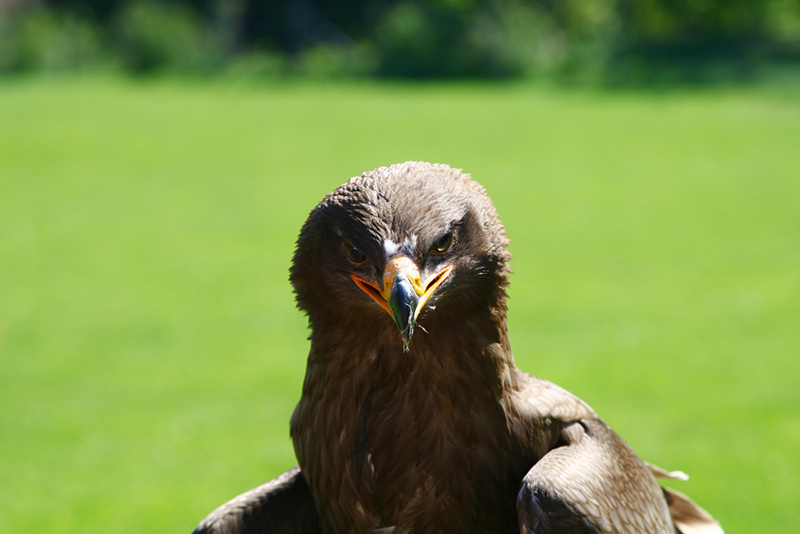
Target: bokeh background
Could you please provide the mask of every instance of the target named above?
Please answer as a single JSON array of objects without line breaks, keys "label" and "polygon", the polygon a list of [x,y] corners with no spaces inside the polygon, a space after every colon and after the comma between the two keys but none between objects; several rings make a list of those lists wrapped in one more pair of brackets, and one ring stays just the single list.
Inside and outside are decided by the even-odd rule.
[{"label": "bokeh background", "polygon": [[360,172],[409,159],[447,163],[471,173],[491,194],[511,237],[510,331],[518,366],[575,392],[595,408],[647,461],[691,474],[689,482],[671,484],[711,511],[729,532],[792,532],[800,522],[800,4],[795,0],[735,1],[593,0],[203,1],[1,0],[0,5],[0,533],[188,532],[210,509],[294,465],[287,423],[300,394],[308,346],[305,318],[295,309],[287,277],[294,240],[310,209],[330,190]]}]

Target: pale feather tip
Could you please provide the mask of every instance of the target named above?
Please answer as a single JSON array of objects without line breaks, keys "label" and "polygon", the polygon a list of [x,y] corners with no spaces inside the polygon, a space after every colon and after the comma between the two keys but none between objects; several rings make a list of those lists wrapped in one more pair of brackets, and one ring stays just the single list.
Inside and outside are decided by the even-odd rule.
[{"label": "pale feather tip", "polygon": [[669,476],[669,478],[673,479],[686,481],[689,480],[689,476],[684,472],[679,470],[675,471],[668,472]]}]

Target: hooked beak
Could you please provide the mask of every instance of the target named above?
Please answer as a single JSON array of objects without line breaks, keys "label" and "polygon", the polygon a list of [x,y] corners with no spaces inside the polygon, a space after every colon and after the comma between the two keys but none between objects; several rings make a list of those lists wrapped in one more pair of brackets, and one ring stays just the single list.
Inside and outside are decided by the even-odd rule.
[{"label": "hooked beak", "polygon": [[355,274],[350,275],[356,285],[371,297],[389,313],[399,330],[406,346],[410,344],[417,318],[425,305],[436,290],[453,271],[453,265],[448,265],[438,273],[428,282],[427,287],[423,288],[418,267],[411,259],[404,255],[396,255],[387,263],[383,275],[383,288],[378,288],[376,284]]}]

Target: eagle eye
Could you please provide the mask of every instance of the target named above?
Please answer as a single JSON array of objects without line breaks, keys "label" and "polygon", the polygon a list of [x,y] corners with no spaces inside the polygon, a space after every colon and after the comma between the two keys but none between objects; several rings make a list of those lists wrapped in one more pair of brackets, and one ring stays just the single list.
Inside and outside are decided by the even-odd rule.
[{"label": "eagle eye", "polygon": [[365,263],[368,259],[365,253],[360,250],[346,241],[345,240],[343,244],[348,260],[354,264],[359,265]]},{"label": "eagle eye", "polygon": [[431,251],[435,253],[442,254],[448,251],[452,245],[454,238],[452,230],[448,232],[442,236],[435,242],[431,248]]}]

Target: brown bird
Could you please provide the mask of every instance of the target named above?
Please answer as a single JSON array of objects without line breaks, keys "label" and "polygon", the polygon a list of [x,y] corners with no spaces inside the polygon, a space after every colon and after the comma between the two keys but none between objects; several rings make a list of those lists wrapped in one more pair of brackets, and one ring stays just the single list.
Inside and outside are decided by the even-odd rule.
[{"label": "brown bird", "polygon": [[291,434],[300,466],[218,508],[199,525],[194,533],[422,534],[581,533],[722,533],[718,523],[685,496],[657,484],[656,477],[685,478],[681,472],[669,473],[646,463],[580,399],[555,385],[516,368],[507,331],[506,289],[510,272],[507,234],[482,186],[449,166],[410,162],[365,172],[332,192],[312,211],[299,236],[290,278],[300,307],[309,317],[311,345],[301,399],[291,419]]}]

